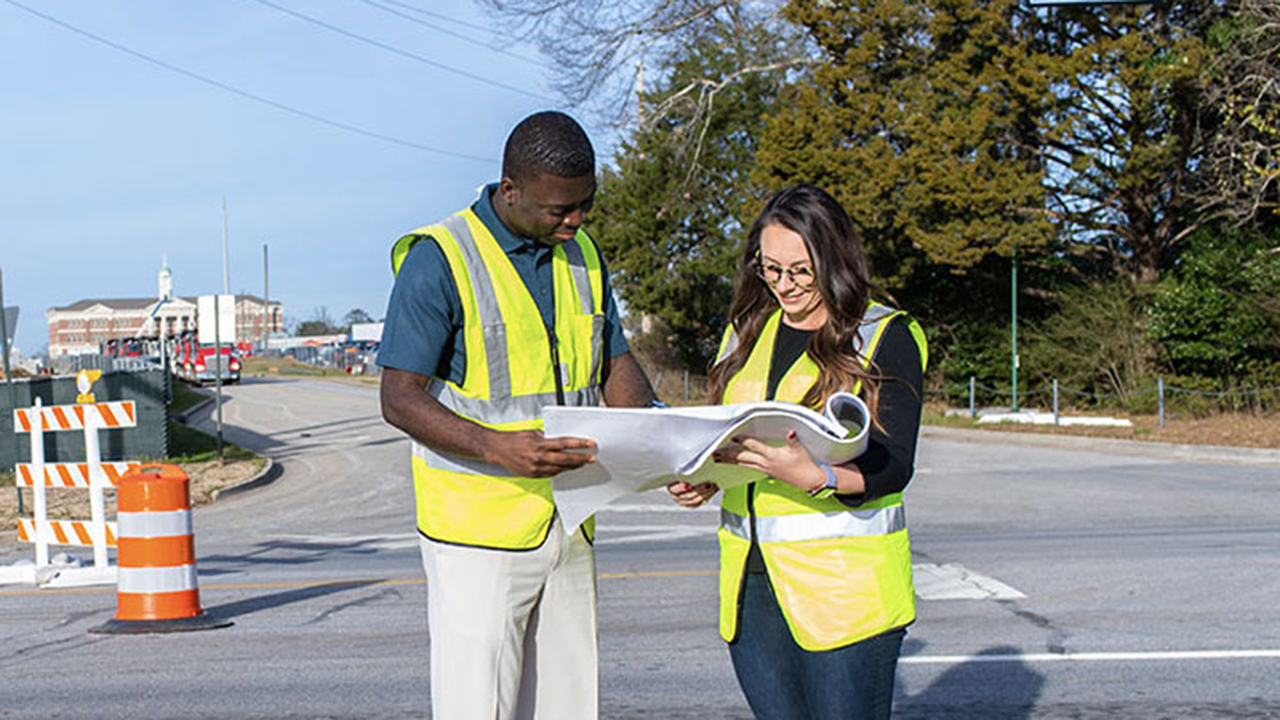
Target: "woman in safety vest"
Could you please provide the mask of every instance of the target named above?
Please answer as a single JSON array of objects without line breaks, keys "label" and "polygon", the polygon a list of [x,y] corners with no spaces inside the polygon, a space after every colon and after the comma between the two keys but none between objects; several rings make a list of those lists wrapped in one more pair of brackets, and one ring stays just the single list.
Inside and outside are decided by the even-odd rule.
[{"label": "woman in safety vest", "polygon": [[[781,400],[819,408],[828,396],[842,390],[860,394],[874,418],[866,453],[849,463],[833,466],[813,459],[792,433],[785,444],[773,445],[745,436],[718,452],[716,461],[761,471],[767,479],[727,490],[722,501],[720,533],[720,629],[745,696],[758,719],[889,718],[895,669],[906,627],[915,619],[910,553],[901,493],[912,475],[927,351],[921,327],[905,313],[871,300],[872,284],[861,241],[849,216],[835,199],[815,186],[801,185],[781,191],[771,199],[749,232],[729,317],[730,323],[710,377],[711,402],[722,403]],[[675,482],[668,489],[679,503],[693,508],[709,499],[718,487]]]}]

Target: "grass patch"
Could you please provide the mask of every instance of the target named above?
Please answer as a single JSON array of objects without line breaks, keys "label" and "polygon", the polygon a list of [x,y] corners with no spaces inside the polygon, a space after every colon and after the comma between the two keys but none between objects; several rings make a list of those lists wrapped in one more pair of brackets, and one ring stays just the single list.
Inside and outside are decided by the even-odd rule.
[{"label": "grass patch", "polygon": [[351,375],[342,370],[302,363],[291,357],[254,357],[244,359],[242,366],[242,375],[256,377],[299,377],[331,379],[349,381],[364,385],[377,385],[380,381],[378,377],[370,375]]},{"label": "grass patch", "polygon": [[280,375],[308,376],[317,377],[335,376],[350,377],[342,371],[299,362],[292,357],[254,357],[244,359],[241,373],[259,376]]},{"label": "grass patch", "polygon": [[293,364],[295,365],[282,367],[277,372],[281,375],[317,376],[321,377],[332,374],[338,374],[323,368],[302,364]]},{"label": "grass patch", "polygon": [[173,396],[169,406],[169,412],[171,416],[181,414],[209,397],[194,390],[184,382],[175,379],[172,384]]},{"label": "grass patch", "polygon": [[15,474],[12,472],[0,472],[0,487],[9,487],[15,485]]},{"label": "grass patch", "polygon": [[[203,462],[217,459],[217,437],[191,427],[171,421],[169,422],[170,444],[169,462],[186,463]],[[250,459],[256,457],[253,453],[223,439],[223,458],[228,459]]]},{"label": "grass patch", "polygon": [[933,404],[926,404],[922,411],[921,424],[925,425],[958,428],[974,428],[978,427],[977,421],[969,417],[967,413],[963,415],[947,415],[945,406]]}]

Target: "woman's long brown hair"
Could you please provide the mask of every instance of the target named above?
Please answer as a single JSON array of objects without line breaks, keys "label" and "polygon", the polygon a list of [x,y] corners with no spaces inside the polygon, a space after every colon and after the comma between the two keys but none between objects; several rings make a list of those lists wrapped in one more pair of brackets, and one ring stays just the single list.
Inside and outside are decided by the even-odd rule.
[{"label": "woman's long brown hair", "polygon": [[873,288],[861,238],[848,213],[831,195],[813,185],[801,184],[780,191],[771,198],[751,228],[743,250],[729,317],[738,339],[737,347],[710,370],[709,402],[719,404],[729,380],[743,368],[767,320],[779,306],[774,294],[757,273],[761,234],[765,228],[777,224],[802,236],[812,263],[818,291],[828,311],[828,321],[811,336],[806,350],[819,369],[819,377],[801,403],[816,409],[830,395],[860,382],[873,422],[877,415],[879,379],[872,368],[864,368],[856,343],[857,332],[869,302]]}]

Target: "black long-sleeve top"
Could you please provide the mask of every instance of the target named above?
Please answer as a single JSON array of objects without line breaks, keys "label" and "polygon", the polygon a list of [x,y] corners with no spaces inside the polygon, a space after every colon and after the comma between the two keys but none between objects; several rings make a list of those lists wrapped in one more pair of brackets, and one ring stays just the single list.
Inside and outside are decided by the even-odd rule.
[{"label": "black long-sleeve top", "polygon": [[[904,490],[912,477],[922,407],[923,375],[918,347],[906,323],[895,319],[885,331],[873,358],[881,378],[877,418],[884,429],[872,425],[866,451],[851,463],[861,471],[865,481],[865,493],[852,495],[836,494],[836,499],[851,507]],[[799,330],[781,323],[772,353],[766,399],[772,400],[785,373],[805,351],[813,331]],[[748,560],[748,571],[764,572],[764,565],[754,541]]]},{"label": "black long-sleeve top", "polygon": [[[852,462],[862,473],[866,483],[866,492],[859,495],[836,495],[843,503],[854,506],[903,490],[912,477],[922,404],[923,379],[918,347],[905,322],[894,320],[886,330],[873,359],[882,377],[877,416],[883,429],[873,426],[869,434],[866,452]],[[813,332],[789,327],[783,323],[779,328],[773,351],[766,399],[774,399],[777,387],[785,373],[803,353]]]}]

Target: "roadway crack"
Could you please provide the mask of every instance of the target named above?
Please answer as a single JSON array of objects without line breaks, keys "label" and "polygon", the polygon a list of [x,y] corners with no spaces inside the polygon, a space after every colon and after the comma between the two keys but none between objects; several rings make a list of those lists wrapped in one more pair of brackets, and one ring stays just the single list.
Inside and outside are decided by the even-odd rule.
[{"label": "roadway crack", "polygon": [[1069,635],[1066,631],[1059,627],[1050,618],[1020,607],[1016,601],[1008,600],[996,600],[997,604],[1015,616],[1046,632],[1046,652],[1057,654],[1067,654],[1065,645]]},{"label": "roadway crack", "polygon": [[402,599],[402,595],[397,588],[385,588],[376,593],[344,603],[333,605],[310,620],[305,624],[316,624],[324,621],[341,611],[351,608],[372,603],[384,598]]},{"label": "roadway crack", "polygon": [[0,667],[19,665],[27,666],[35,658],[62,652],[77,650],[103,641],[101,639],[73,636],[17,648],[6,654],[0,661]]},{"label": "roadway crack", "polygon": [[67,626],[80,620],[102,615],[109,612],[109,610],[96,609],[79,612],[68,613],[64,618],[45,630],[55,630]]}]

